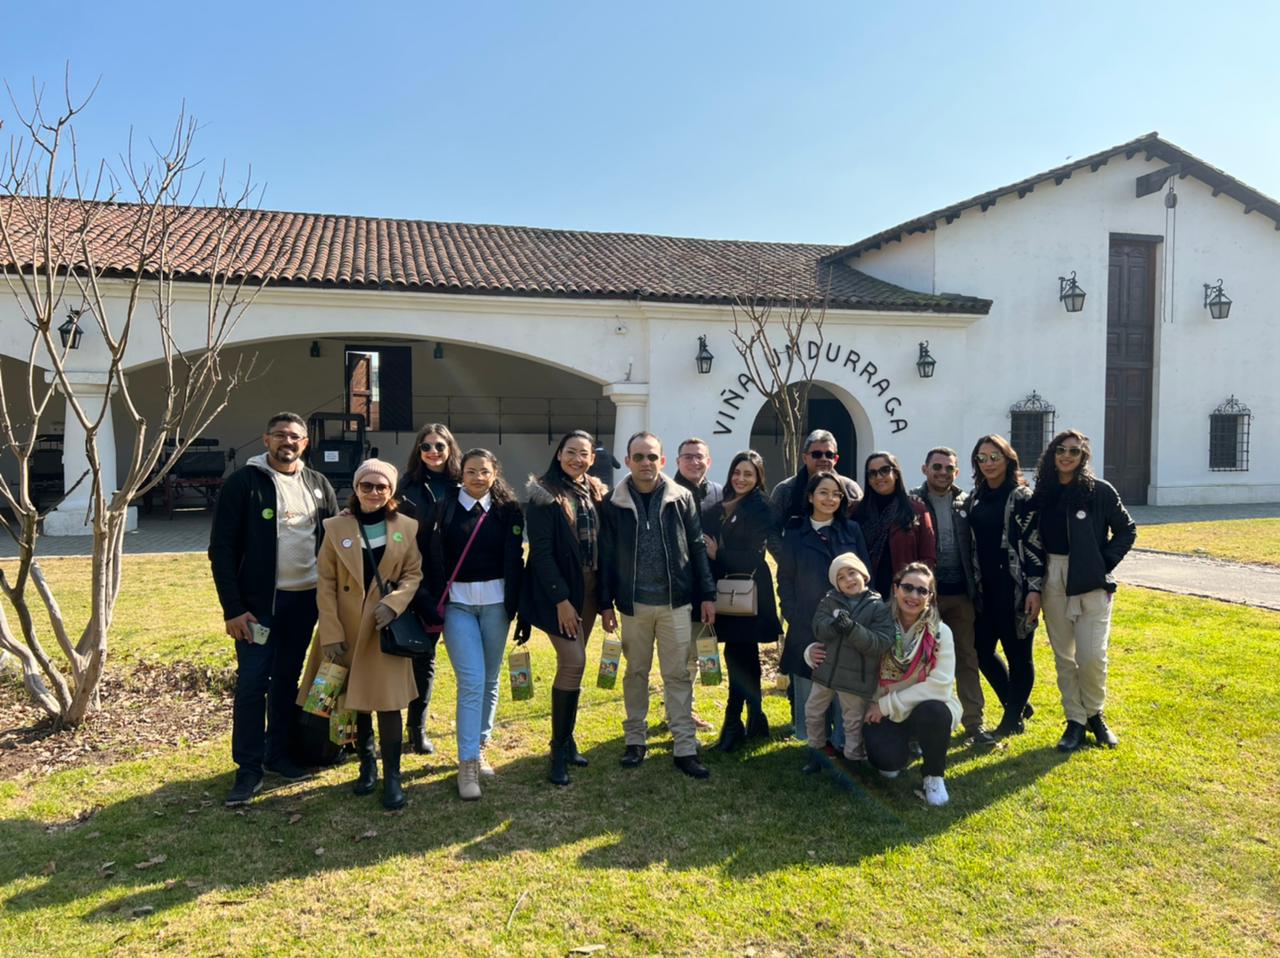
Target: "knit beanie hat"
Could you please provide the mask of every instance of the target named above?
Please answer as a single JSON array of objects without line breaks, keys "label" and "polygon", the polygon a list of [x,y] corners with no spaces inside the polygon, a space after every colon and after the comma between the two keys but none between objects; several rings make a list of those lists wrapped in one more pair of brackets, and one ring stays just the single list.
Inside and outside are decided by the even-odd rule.
[{"label": "knit beanie hat", "polygon": [[865,581],[869,581],[870,577],[866,566],[856,554],[851,552],[847,552],[835,557],[830,565],[828,575],[830,583],[833,587],[837,587],[837,575],[841,569],[850,568],[858,572]]},{"label": "knit beanie hat", "polygon": [[394,493],[398,478],[398,472],[395,466],[383,460],[372,458],[361,463],[354,475],[352,482],[353,486],[357,485],[364,477],[377,476],[386,480]]}]

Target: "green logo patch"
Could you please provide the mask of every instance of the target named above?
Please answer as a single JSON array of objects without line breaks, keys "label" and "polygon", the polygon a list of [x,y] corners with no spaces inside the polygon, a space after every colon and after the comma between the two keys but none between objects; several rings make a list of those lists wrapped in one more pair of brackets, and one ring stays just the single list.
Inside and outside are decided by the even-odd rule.
[{"label": "green logo patch", "polygon": [[274,518],[275,514],[274,510],[269,507],[263,509],[261,514],[263,519],[270,520]]},{"label": "green logo patch", "polygon": [[393,541],[397,542],[401,542],[405,539],[403,533],[399,532],[395,532],[392,536]]},{"label": "green logo patch", "polygon": [[517,536],[522,535],[522,527],[516,524],[513,528],[513,534]]}]

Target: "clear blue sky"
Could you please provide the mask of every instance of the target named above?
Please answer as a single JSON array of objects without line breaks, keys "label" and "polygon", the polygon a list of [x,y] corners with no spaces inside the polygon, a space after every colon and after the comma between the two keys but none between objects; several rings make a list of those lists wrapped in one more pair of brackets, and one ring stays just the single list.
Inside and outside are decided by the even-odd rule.
[{"label": "clear blue sky", "polygon": [[1124,4],[654,2],[252,3],[99,3],[20,4],[6,14],[0,45],[0,73],[24,100],[34,76],[58,94],[67,61],[77,90],[102,82],[78,132],[85,155],[115,155],[131,126],[138,136],[164,138],[182,100],[203,125],[195,150],[211,170],[252,168],[265,208],[760,240],[846,243],[916,215],[1153,130],[1269,195],[1280,198],[1280,72],[1275,61],[1280,3]]}]

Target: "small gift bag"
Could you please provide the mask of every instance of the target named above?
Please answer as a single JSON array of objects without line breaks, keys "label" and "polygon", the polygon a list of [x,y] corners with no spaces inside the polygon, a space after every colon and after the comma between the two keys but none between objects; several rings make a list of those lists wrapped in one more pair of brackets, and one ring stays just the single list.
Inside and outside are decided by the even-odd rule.
[{"label": "small gift bag", "polygon": [[357,737],[356,722],[356,712],[345,708],[345,696],[340,696],[334,708],[329,717],[329,732],[331,742],[339,747],[355,743]]},{"label": "small gift bag", "polygon": [[510,653],[508,663],[512,694],[512,700],[531,700],[534,695],[531,659],[529,652],[522,649],[516,649]]},{"label": "small gift bag", "polygon": [[620,638],[612,634],[607,634],[602,645],[597,681],[597,688],[613,689],[616,684],[621,660],[622,648]]},{"label": "small gift bag", "polygon": [[320,666],[312,683],[303,707],[306,712],[322,717],[327,717],[331,714],[344,687],[348,672],[346,667],[334,662],[324,662]]},{"label": "small gift bag", "polygon": [[696,642],[697,660],[702,685],[707,686],[719,685],[722,681],[722,670],[718,644],[714,628],[708,625],[703,625]]}]

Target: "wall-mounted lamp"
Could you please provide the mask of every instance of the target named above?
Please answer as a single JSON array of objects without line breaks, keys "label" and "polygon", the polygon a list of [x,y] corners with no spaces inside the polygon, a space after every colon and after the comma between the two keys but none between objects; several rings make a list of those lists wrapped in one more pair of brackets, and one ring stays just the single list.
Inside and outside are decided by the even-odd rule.
[{"label": "wall-mounted lamp", "polygon": [[698,336],[699,348],[695,358],[697,369],[699,374],[710,374],[714,358],[713,354],[708,349],[705,335]]},{"label": "wall-mounted lamp", "polygon": [[321,358],[321,347],[318,340],[313,340],[310,345],[309,354],[311,358]]},{"label": "wall-mounted lamp", "polygon": [[916,365],[920,378],[932,378],[936,367],[936,361],[929,352],[928,345],[928,341],[923,341],[919,343],[919,354]]},{"label": "wall-mounted lamp", "polygon": [[1212,318],[1216,320],[1228,318],[1232,301],[1223,293],[1223,280],[1219,278],[1216,285],[1204,284],[1204,305],[1209,311]]},{"label": "wall-mounted lamp", "polygon": [[1082,310],[1086,295],[1085,291],[1080,287],[1076,280],[1076,272],[1072,271],[1070,277],[1059,276],[1060,288],[1059,299],[1064,305],[1067,312],[1074,313]]},{"label": "wall-mounted lamp", "polygon": [[444,360],[444,352],[443,345],[439,342],[437,342],[433,352],[433,358],[436,360]]},{"label": "wall-mounted lamp", "polygon": [[79,320],[83,310],[73,308],[68,310],[67,319],[58,327],[61,343],[64,349],[78,349],[83,333],[79,325]]}]

